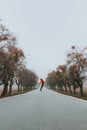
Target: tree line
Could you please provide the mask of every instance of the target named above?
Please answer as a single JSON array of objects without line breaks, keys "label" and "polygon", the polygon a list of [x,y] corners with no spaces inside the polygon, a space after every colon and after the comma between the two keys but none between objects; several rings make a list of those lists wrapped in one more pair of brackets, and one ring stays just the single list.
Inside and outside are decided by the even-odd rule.
[{"label": "tree line", "polygon": [[66,60],[66,64],[62,65],[60,65],[56,68],[57,69],[49,73],[48,74],[48,75],[46,79],[46,82],[49,87],[53,89],[56,88],[62,91],[68,92],[67,91],[69,90],[70,93],[72,93],[76,94],[76,88],[80,88],[80,93],[82,97],[83,95],[83,84],[85,80],[86,82],[87,78],[87,47],[85,47],[82,49],[78,47],[72,45],[70,50],[67,53]]},{"label": "tree line", "polygon": [[38,76],[31,70],[30,70],[26,67],[25,60],[26,58],[24,53],[22,49],[20,49],[17,45],[17,39],[14,35],[14,34],[9,31],[3,24],[0,24],[0,85],[2,85],[3,90],[1,96],[2,97],[7,95],[9,94],[10,96],[12,92],[12,88],[14,84],[15,83],[18,87],[18,92],[21,91],[25,91],[31,89],[33,89],[31,88],[37,84],[37,82]]}]

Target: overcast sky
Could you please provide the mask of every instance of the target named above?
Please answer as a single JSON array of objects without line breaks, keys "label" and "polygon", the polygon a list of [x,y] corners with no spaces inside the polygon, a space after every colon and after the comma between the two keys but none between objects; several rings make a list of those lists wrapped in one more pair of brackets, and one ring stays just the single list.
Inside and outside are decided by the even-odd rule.
[{"label": "overcast sky", "polygon": [[65,64],[66,60],[66,52],[69,48],[70,50],[71,45],[75,45],[80,47],[83,48],[87,45],[87,0],[0,0],[0,17],[2,20],[1,22],[7,26],[10,30],[12,32],[17,36],[18,42],[19,47],[23,49],[25,54],[27,58],[26,60],[28,68],[33,70],[37,73],[39,77],[45,78],[48,72],[55,70],[58,65],[60,65]]}]

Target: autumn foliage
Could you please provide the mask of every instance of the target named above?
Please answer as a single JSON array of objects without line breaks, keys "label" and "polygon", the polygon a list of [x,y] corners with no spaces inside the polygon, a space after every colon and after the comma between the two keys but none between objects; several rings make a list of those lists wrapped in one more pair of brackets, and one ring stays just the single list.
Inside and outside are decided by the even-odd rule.
[{"label": "autumn foliage", "polygon": [[[17,41],[16,37],[12,34],[11,33],[7,28],[2,25],[0,25],[0,85],[4,86],[3,87],[3,90],[1,96],[6,96],[7,94],[11,95],[13,85],[15,84],[13,83],[16,83],[18,87],[18,91],[25,90],[23,89],[19,89],[25,87],[26,89],[26,85],[25,85],[27,82],[27,88],[29,87],[29,83],[28,83],[29,81],[33,82],[32,85],[30,85],[31,88],[36,85],[36,83],[37,75],[33,72],[29,73],[29,71],[24,64],[25,56],[23,50],[17,47]],[[29,78],[32,76],[32,79]],[[27,76],[24,76],[25,75]]]},{"label": "autumn foliage", "polygon": [[[87,47],[83,48],[82,50],[78,48],[75,47],[77,46],[71,46],[71,50],[69,52],[68,50],[66,64],[64,65],[59,65],[56,69],[55,74],[57,76],[54,76],[54,74],[51,72],[52,73],[48,74],[47,79],[47,84],[50,86],[54,88],[54,86],[51,85],[54,84],[55,85],[55,89],[56,88],[60,89],[60,87],[62,91],[66,91],[67,93],[67,88],[70,92],[71,94],[73,90],[74,95],[75,93],[76,95],[76,89],[79,88],[80,88],[80,93],[82,97],[83,95],[83,84],[86,79],[87,75],[86,77],[87,69]],[[51,76],[54,80],[52,84],[50,85],[50,84],[52,80],[50,77],[51,74]]]}]

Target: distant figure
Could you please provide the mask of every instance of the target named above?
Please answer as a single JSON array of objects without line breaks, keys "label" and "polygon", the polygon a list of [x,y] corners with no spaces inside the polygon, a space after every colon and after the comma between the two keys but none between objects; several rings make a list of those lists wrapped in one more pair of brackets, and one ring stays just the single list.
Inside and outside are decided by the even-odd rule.
[{"label": "distant figure", "polygon": [[41,85],[40,91],[42,91],[42,89],[44,85],[44,81],[41,77],[40,81]]}]

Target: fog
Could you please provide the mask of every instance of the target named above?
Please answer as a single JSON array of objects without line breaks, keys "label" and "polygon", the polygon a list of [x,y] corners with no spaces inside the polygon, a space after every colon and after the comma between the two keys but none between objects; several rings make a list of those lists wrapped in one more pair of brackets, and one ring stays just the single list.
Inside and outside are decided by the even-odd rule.
[{"label": "fog", "polygon": [[87,45],[87,1],[85,0],[43,0],[45,1],[37,0],[31,0],[33,1],[27,0],[7,0],[9,1],[4,0],[0,0],[0,18],[2,19],[0,22],[4,24],[8,27],[10,31],[16,35],[18,42],[19,47],[23,49],[26,56],[26,63],[29,69],[31,69],[35,71],[39,76],[40,77],[45,78],[50,71],[55,70],[58,65],[61,65],[66,63],[66,51],[70,49],[71,45],[74,45],[83,48]]}]

